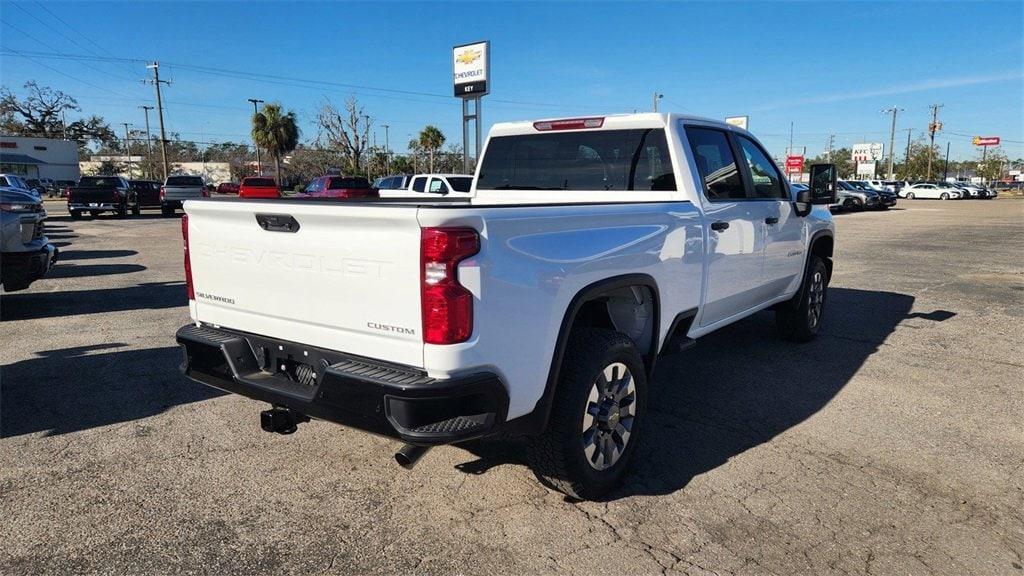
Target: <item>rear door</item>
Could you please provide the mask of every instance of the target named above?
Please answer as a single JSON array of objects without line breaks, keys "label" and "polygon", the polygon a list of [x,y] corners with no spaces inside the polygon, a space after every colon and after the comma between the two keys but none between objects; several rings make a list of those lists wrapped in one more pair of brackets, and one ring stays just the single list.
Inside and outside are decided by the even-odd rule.
[{"label": "rear door", "polygon": [[[303,344],[417,366],[422,366],[420,299],[420,234],[416,206],[363,206],[302,200],[256,203],[228,201],[188,201],[190,254],[195,292],[194,317],[201,322]],[[280,224],[294,223],[290,231]]]},{"label": "rear door", "polygon": [[765,206],[750,200],[737,160],[740,156],[725,131],[709,127],[687,126],[685,130],[701,180],[708,230],[705,302],[700,322],[702,326],[710,325],[753,307],[761,302],[763,255]]}]

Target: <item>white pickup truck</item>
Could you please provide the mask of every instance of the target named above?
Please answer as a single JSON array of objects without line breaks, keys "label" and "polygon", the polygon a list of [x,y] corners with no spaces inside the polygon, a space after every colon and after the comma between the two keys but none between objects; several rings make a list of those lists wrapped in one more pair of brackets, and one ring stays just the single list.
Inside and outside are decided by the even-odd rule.
[{"label": "white pickup truck", "polygon": [[501,433],[521,435],[538,474],[551,486],[579,498],[594,498],[614,487],[622,477],[641,436],[649,402],[648,383],[658,356],[687,349],[696,338],[771,306],[781,335],[796,342],[812,339],[821,327],[835,234],[827,206],[835,197],[835,166],[813,166],[811,188],[794,194],[767,152],[750,133],[722,122],[672,114],[628,115],[496,124],[490,131],[469,199],[321,201],[315,200],[188,200],[184,207],[185,269],[192,321],[176,334],[186,353],[181,370],[194,380],[271,404],[260,416],[263,429],[288,434],[311,417],[401,439],[405,444],[395,458],[410,468],[428,447]]}]

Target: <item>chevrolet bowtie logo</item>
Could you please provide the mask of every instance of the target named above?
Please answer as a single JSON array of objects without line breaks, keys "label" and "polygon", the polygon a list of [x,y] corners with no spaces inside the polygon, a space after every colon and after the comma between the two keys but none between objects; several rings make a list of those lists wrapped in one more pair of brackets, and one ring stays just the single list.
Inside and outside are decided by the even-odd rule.
[{"label": "chevrolet bowtie logo", "polygon": [[457,61],[465,65],[469,65],[479,59],[481,55],[481,50],[465,50],[456,57]]}]

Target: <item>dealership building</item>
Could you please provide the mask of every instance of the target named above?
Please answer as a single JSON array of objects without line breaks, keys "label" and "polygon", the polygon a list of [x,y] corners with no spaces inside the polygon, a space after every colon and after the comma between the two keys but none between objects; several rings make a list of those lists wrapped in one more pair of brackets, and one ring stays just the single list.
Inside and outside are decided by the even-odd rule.
[{"label": "dealership building", "polygon": [[28,179],[50,178],[54,180],[77,181],[80,176],[77,142],[68,140],[0,135],[0,173],[11,173],[20,175]]}]

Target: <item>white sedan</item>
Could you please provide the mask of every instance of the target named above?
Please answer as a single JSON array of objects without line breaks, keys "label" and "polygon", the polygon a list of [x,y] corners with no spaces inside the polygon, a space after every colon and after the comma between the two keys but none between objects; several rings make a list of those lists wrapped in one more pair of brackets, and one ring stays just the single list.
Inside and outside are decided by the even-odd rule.
[{"label": "white sedan", "polygon": [[963,192],[956,188],[946,184],[924,183],[918,183],[901,189],[897,195],[908,199],[923,198],[941,199],[944,200],[962,198]]}]

